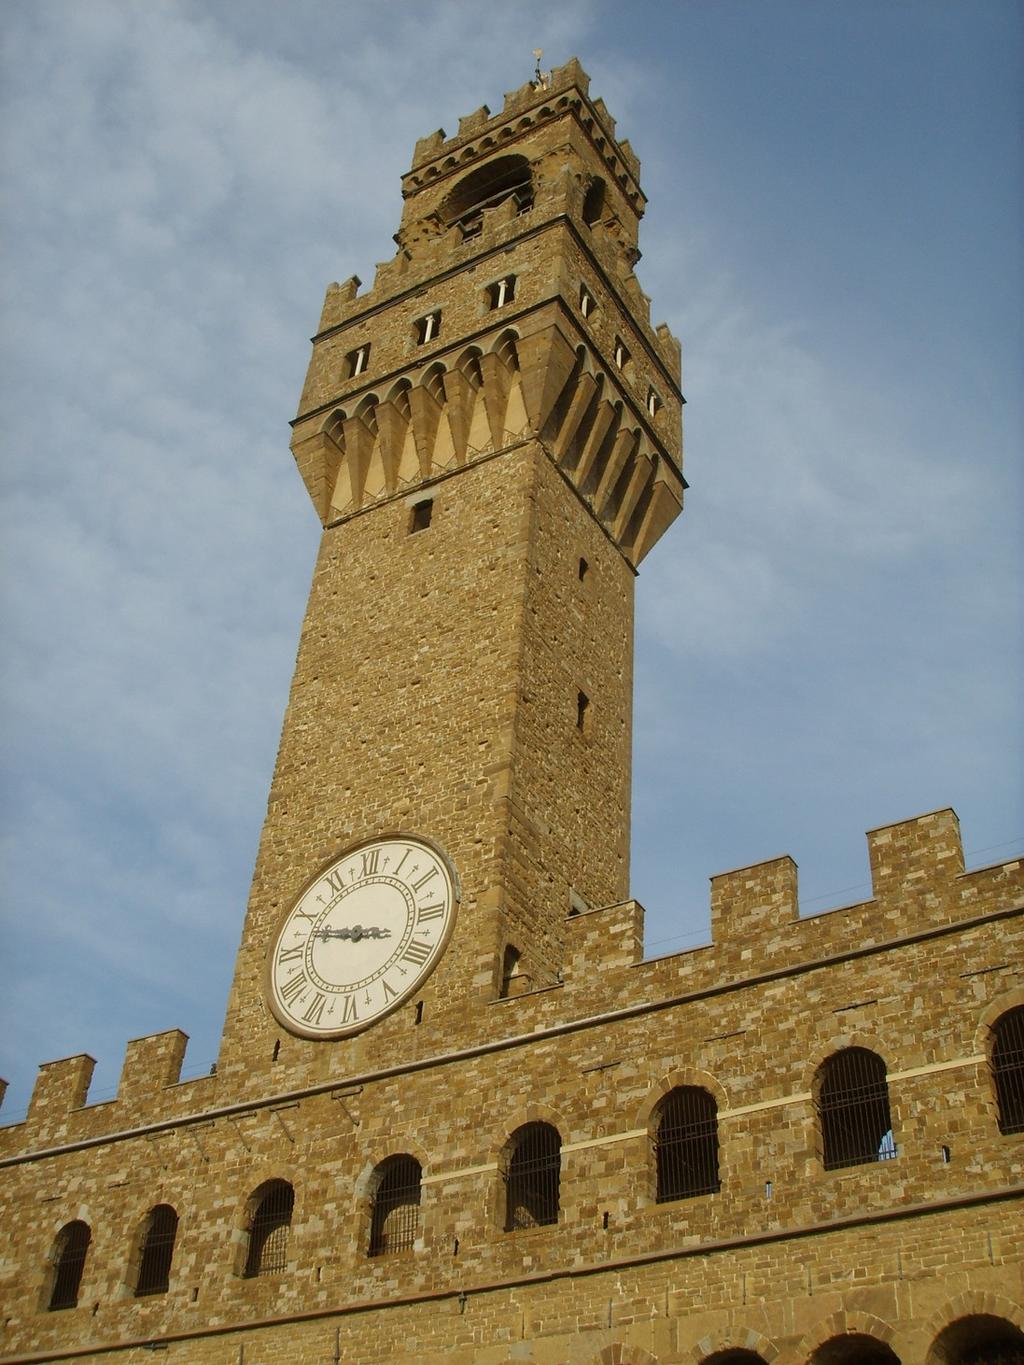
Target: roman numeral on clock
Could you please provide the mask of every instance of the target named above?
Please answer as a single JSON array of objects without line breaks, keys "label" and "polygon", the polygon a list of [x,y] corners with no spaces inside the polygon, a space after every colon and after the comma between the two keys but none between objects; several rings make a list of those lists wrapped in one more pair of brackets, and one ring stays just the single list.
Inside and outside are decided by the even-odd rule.
[{"label": "roman numeral on clock", "polygon": [[431,951],[431,945],[412,939],[402,956],[403,960],[408,960],[416,965],[420,965],[425,962]]},{"label": "roman numeral on clock", "polygon": [[413,890],[419,892],[430,880],[438,875],[438,869],[435,867],[430,869],[426,874],[413,884]]},{"label": "roman numeral on clock", "polygon": [[381,982],[383,989],[386,1003],[392,999],[397,998],[398,992],[391,988],[388,983],[387,979],[382,977]]},{"label": "roman numeral on clock", "polygon": [[282,947],[278,957],[278,963],[284,963],[303,957],[304,947],[301,945],[296,947],[286,948]]},{"label": "roman numeral on clock", "polygon": [[321,1020],[326,1002],[326,996],[319,992],[317,992],[312,1003],[307,1011],[303,1016],[304,1021],[308,1023],[319,1024]]},{"label": "roman numeral on clock", "polygon": [[340,894],[343,888],[342,874],[340,869],[335,868],[325,876],[325,882],[334,894]]},{"label": "roman numeral on clock", "polygon": [[431,905],[419,908],[417,912],[417,924],[426,921],[442,917],[446,908],[442,902],[436,905]]},{"label": "roman numeral on clock", "polygon": [[377,873],[380,857],[380,848],[374,848],[361,853],[361,877],[366,877]]},{"label": "roman numeral on clock", "polygon": [[310,983],[303,972],[299,971],[280,986],[279,991],[281,998],[290,1005],[303,991]]}]

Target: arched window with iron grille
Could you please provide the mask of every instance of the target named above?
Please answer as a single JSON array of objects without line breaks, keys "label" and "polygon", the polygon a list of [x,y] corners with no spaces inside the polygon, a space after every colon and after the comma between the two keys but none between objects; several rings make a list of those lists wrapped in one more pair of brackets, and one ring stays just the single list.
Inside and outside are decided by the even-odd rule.
[{"label": "arched window with iron grille", "polygon": [[533,1122],[520,1127],[513,1135],[512,1146],[505,1171],[506,1214],[505,1231],[557,1223],[559,1211],[560,1157],[560,1137],[556,1129],[547,1123]]},{"label": "arched window with iron grille", "polygon": [[53,1269],[53,1276],[48,1307],[50,1311],[74,1308],[77,1304],[86,1257],[91,1239],[91,1229],[84,1221],[76,1220],[64,1226],[57,1234],[51,1258]]},{"label": "arched window with iron grille", "polygon": [[1000,1133],[1010,1134],[1024,1131],[1024,1006],[1018,1006],[1006,1012],[997,1020],[993,1030],[993,1043],[991,1055],[991,1067],[997,1098]]},{"label": "arched window with iron grille", "polygon": [[861,1047],[850,1047],[837,1052],[823,1063],[818,1075],[816,1101],[822,1137],[823,1163],[827,1170],[895,1158],[896,1154],[891,1121],[885,1062],[876,1054]]},{"label": "arched window with iron grille", "polygon": [[135,1292],[136,1297],[168,1292],[169,1277],[178,1223],[178,1215],[171,1206],[163,1204],[154,1207],[148,1215],[142,1241],[141,1254]]},{"label": "arched window with iron grille", "polygon": [[657,1202],[665,1202],[717,1192],[720,1188],[718,1157],[717,1105],[712,1095],[701,1087],[676,1087],[660,1102],[655,1140],[655,1153],[657,1173]]},{"label": "arched window with iron grille", "polygon": [[289,1237],[294,1201],[294,1191],[290,1183],[282,1180],[272,1180],[258,1190],[253,1197],[249,1231],[248,1251],[243,1275],[250,1278],[281,1273],[286,1268]]},{"label": "arched window with iron grille", "polygon": [[407,1155],[397,1155],[388,1158],[377,1167],[371,1187],[371,1225],[368,1255],[373,1256],[398,1253],[412,1249],[419,1231],[422,1167],[414,1157]]}]

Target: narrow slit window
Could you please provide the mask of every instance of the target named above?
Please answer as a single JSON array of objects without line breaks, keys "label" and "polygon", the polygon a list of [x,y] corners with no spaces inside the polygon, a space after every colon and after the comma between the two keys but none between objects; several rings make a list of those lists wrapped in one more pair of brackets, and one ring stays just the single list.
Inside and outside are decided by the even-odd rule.
[{"label": "narrow slit window", "polygon": [[433,503],[431,499],[425,499],[413,505],[410,522],[410,534],[427,529],[431,524]]},{"label": "narrow slit window", "polygon": [[495,310],[502,308],[515,299],[516,276],[509,275],[495,282],[489,286],[487,291],[490,309]]},{"label": "narrow slit window", "polygon": [[357,377],[365,373],[368,367],[371,345],[367,343],[351,351],[346,357],[347,378]]},{"label": "narrow slit window", "polygon": [[648,389],[646,404],[648,413],[651,418],[655,418],[662,407],[662,401],[653,387]]},{"label": "narrow slit window", "polygon": [[578,577],[581,582],[585,579],[589,568],[588,561],[582,557],[579,559],[578,570]]},{"label": "narrow slit window", "polygon": [[580,289],[580,297],[579,302],[580,310],[584,318],[589,318],[596,310],[597,305],[592,294],[585,284],[581,284]]},{"label": "narrow slit window", "polygon": [[621,338],[616,336],[613,353],[615,366],[621,371],[624,371],[627,367],[631,358],[628,350]]},{"label": "narrow slit window", "polygon": [[415,326],[417,343],[423,345],[439,337],[441,322],[441,312],[438,310],[426,315],[418,320]]},{"label": "narrow slit window", "polygon": [[586,694],[580,690],[577,696],[577,713],[576,726],[580,731],[584,731],[587,727],[589,717],[590,701]]}]

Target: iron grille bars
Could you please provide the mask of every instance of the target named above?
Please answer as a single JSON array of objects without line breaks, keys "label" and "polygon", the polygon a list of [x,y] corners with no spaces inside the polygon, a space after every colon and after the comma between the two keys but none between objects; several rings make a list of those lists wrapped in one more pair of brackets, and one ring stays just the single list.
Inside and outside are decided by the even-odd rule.
[{"label": "iron grille bars", "polygon": [[135,1292],[136,1297],[167,1292],[169,1285],[169,1276],[179,1218],[174,1209],[168,1205],[159,1205],[152,1210],[147,1221]]},{"label": "iron grille bars", "polygon": [[720,1188],[718,1161],[717,1107],[713,1097],[702,1088],[686,1087],[672,1090],[663,1102],[655,1142],[657,1177],[657,1203],[717,1192]]},{"label": "iron grille bars", "polygon": [[396,1253],[412,1249],[419,1231],[419,1209],[421,1197],[421,1165],[411,1156],[396,1156],[385,1161],[379,1169],[379,1180],[373,1196],[370,1237],[368,1255],[372,1256]]},{"label": "iron grille bars", "polygon": [[828,1059],[823,1068],[817,1103],[822,1135],[824,1165],[827,1170],[895,1158],[896,1154],[889,1105],[885,1064],[881,1058],[868,1050],[854,1047],[845,1049]]},{"label": "iron grille bars", "polygon": [[1024,1005],[1010,1010],[997,1021],[994,1031],[995,1039],[992,1054],[992,1068],[997,1097],[1000,1130],[1004,1135],[1024,1131]]},{"label": "iron grille bars", "polygon": [[280,1273],[286,1268],[289,1233],[294,1202],[294,1192],[291,1185],[283,1181],[273,1181],[267,1186],[254,1211],[250,1226],[249,1246],[244,1276],[255,1277]]},{"label": "iron grille bars", "polygon": [[521,1128],[515,1136],[515,1145],[505,1174],[506,1190],[506,1231],[557,1223],[559,1210],[560,1152],[560,1136],[554,1128],[544,1123],[531,1123]]},{"label": "iron grille bars", "polygon": [[85,1222],[75,1221],[62,1228],[56,1240],[53,1258],[55,1266],[52,1289],[48,1307],[51,1311],[76,1307],[86,1257],[91,1239],[91,1230]]}]

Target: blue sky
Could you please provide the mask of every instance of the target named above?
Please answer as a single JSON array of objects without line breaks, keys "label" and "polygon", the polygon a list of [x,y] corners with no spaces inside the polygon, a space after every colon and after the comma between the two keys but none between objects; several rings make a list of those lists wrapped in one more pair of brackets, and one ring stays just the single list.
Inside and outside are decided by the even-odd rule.
[{"label": "blue sky", "polygon": [[206,1070],[215,1054],[316,543],[318,527],[286,446],[325,286],[389,257],[414,140],[524,83],[538,45],[548,66],[577,54],[643,163],[642,285],[683,343],[688,497],[685,514],[644,564],[638,583],[633,892],[647,908],[649,952],[680,950],[707,938],[709,875],[788,851],[799,863],[805,913],[867,896],[865,829],[950,804],[960,813],[969,866],[1003,860],[1024,851],[1022,782],[1021,444],[1022,14],[1001,0],[692,0],[688,3],[385,3],[6,0],[2,17],[3,305],[2,627],[4,992],[0,1073],[13,1083],[4,1114],[24,1108],[38,1062],[84,1050],[99,1059],[92,1098],[113,1092],[127,1038],[179,1026],[192,1036],[186,1069]]}]

